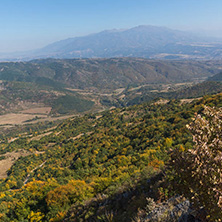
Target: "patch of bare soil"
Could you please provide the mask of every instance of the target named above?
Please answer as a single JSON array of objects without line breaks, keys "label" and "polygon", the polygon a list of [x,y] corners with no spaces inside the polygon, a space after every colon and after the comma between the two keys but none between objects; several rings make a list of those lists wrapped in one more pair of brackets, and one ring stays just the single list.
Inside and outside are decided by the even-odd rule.
[{"label": "patch of bare soil", "polygon": [[[16,125],[34,124],[39,122],[52,121],[60,120],[69,118],[77,116],[78,115],[55,116],[57,117],[48,116],[47,114],[41,114],[15,113],[9,113],[11,114],[0,115],[0,128],[7,128],[12,127]],[[46,111],[46,110],[47,109],[43,110]],[[41,110],[42,112],[44,111],[42,110]],[[32,112],[31,110],[30,112]]]},{"label": "patch of bare soil", "polygon": [[156,102],[152,104],[155,104],[153,105],[161,104],[165,104],[169,102],[170,101],[165,99],[161,99]]},{"label": "patch of bare soil", "polygon": [[203,98],[204,97],[199,97],[199,98],[185,99],[181,99],[181,104],[186,103],[190,103],[195,100],[199,100]]},{"label": "patch of bare soil", "polygon": [[86,135],[90,135],[94,132],[90,131],[92,132],[82,133],[76,136],[69,139],[70,141],[71,139],[74,140],[79,139],[81,137],[86,134]]},{"label": "patch of bare soil", "polygon": [[37,116],[38,118],[42,118],[46,117],[46,115],[40,114],[36,115],[30,114],[23,114],[9,113],[11,114],[0,115],[0,125],[14,125],[18,124],[16,125],[23,124],[25,121],[30,120],[31,120]]},{"label": "patch of bare soil", "polygon": [[13,164],[18,158],[22,156],[26,156],[30,155],[30,152],[22,150],[18,150],[20,151],[15,151],[2,155],[0,155],[5,157],[5,159],[1,160],[0,161],[0,179],[6,178],[7,176],[7,172]]},{"label": "patch of bare soil", "polygon": [[96,119],[98,119],[102,117],[102,115],[98,115],[97,117],[96,115]]},{"label": "patch of bare soil", "polygon": [[41,134],[37,136],[31,138],[29,141],[38,140],[40,140],[42,137],[47,136],[53,133],[51,132],[48,132]]},{"label": "patch of bare soil", "polygon": [[42,122],[47,121],[53,121],[67,119],[69,118],[79,116],[77,115],[68,115],[64,116],[60,116],[54,117],[49,116],[43,119],[44,118],[40,119],[31,121],[29,123],[33,124],[34,123]]},{"label": "patch of bare soil", "polygon": [[76,92],[84,92],[84,90],[71,88],[65,88],[68,90]]},{"label": "patch of bare soil", "polygon": [[85,134],[83,133],[80,134],[74,137],[70,138],[71,139],[75,140],[79,138]]},{"label": "patch of bare soil", "polygon": [[43,114],[48,115],[51,111],[52,108],[50,107],[39,107],[37,108],[32,108],[20,111],[22,112],[20,113],[27,114]]},{"label": "patch of bare soil", "polygon": [[18,137],[14,137],[16,138],[10,138],[8,139],[8,143],[14,142],[16,140],[20,138]]},{"label": "patch of bare soil", "polygon": [[125,89],[126,88],[118,88],[120,89],[116,89],[114,92],[118,95],[122,93]]}]

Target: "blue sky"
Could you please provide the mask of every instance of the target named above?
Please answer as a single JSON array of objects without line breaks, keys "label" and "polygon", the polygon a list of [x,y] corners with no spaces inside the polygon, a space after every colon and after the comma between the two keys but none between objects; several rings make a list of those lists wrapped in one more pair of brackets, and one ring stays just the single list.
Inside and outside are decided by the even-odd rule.
[{"label": "blue sky", "polygon": [[129,28],[140,25],[148,25],[165,26],[171,28],[182,30],[188,30],[202,32],[207,32],[213,35],[222,36],[222,0],[0,0],[0,34],[0,52],[6,52],[26,50],[39,48],[55,41],[71,37],[80,36],[101,31],[106,29],[121,28]]}]

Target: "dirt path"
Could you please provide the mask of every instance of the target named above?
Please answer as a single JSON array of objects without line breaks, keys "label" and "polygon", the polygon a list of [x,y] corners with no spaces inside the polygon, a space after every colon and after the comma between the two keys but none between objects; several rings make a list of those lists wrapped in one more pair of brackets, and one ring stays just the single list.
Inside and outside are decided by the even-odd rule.
[{"label": "dirt path", "polygon": [[53,133],[51,130],[50,132],[48,132],[41,134],[37,136],[32,137],[28,140],[29,142],[35,140],[39,140],[43,137],[47,136]]},{"label": "dirt path", "polygon": [[37,151],[33,153],[30,152],[25,150],[20,150],[11,152],[1,155],[0,155],[1,157],[5,157],[5,159],[1,160],[0,161],[0,179],[6,178],[7,176],[7,172],[19,157],[23,156],[28,156],[34,154],[42,154],[46,151]]},{"label": "dirt path", "polygon": [[27,184],[27,183],[30,178],[30,174],[36,170],[37,169],[42,167],[46,162],[45,160],[43,163],[33,169],[27,176],[23,183],[24,185]]},{"label": "dirt path", "polygon": [[74,137],[69,138],[70,141],[71,139],[74,140],[78,139],[84,135],[89,135],[93,133],[93,131],[90,132],[82,133]]}]

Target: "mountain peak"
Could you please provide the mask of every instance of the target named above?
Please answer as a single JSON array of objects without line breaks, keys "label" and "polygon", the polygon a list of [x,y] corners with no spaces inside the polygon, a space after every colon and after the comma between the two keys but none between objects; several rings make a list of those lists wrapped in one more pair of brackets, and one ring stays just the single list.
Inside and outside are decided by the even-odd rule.
[{"label": "mountain peak", "polygon": [[129,30],[143,30],[154,29],[158,30],[156,29],[160,29],[171,30],[163,26],[159,26],[147,25],[138,25],[140,26],[133,27]]},{"label": "mountain peak", "polygon": [[99,58],[122,57],[141,57],[155,59],[222,59],[222,43],[216,45],[213,40],[205,39],[194,35],[184,31],[173,30],[168,28],[149,25],[141,25],[128,29],[117,29],[105,30],[101,32],[88,35],[87,36],[77,37],[67,39],[53,43],[43,48],[30,53],[24,54],[24,53],[19,57],[24,59],[53,58]]}]

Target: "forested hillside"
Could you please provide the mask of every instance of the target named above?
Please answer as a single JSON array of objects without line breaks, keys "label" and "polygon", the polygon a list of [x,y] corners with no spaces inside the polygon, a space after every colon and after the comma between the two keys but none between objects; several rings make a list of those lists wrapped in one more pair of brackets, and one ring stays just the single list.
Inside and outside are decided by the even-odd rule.
[{"label": "forested hillside", "polygon": [[[160,97],[165,99],[196,97],[208,94],[217,93],[221,91],[221,84],[213,82],[209,83],[202,83],[196,86],[195,84],[201,82],[219,72],[222,65],[220,61],[165,61],[151,60],[139,58],[111,58],[109,59],[81,59],[59,60],[54,59],[36,60],[28,62],[10,62],[0,63],[0,101],[1,107],[0,114],[6,114],[11,113],[16,114],[30,114],[31,110],[33,115],[21,117],[22,122],[34,120],[37,118],[42,119],[54,116],[72,114],[101,111],[111,107],[122,107],[149,101]],[[0,117],[0,125],[15,125],[17,122],[2,122]],[[35,110],[42,109],[44,116]]]},{"label": "forested hillside", "polygon": [[91,98],[81,95],[76,92],[69,91],[61,88],[62,87],[55,87],[28,82],[19,81],[15,82],[8,81],[0,82],[0,105],[1,107],[0,114],[3,114],[13,112],[25,112],[29,109],[39,108],[43,107],[50,107],[50,111],[46,114],[52,115],[57,114],[78,113],[90,110],[93,108],[94,103]]},{"label": "forested hillside", "polygon": [[197,84],[185,85],[187,84],[181,85],[172,84],[170,85],[165,85],[165,87],[158,86],[157,85],[155,89],[150,88],[150,86],[145,86],[133,91],[128,90],[125,94],[125,96],[123,100],[118,100],[116,101],[116,105],[121,104],[127,105],[131,105],[138,104],[142,102],[146,102],[161,98],[164,99],[189,99],[198,98],[206,95],[210,95],[222,92],[222,84],[221,82],[211,81],[205,81]]},{"label": "forested hillside", "polygon": [[219,72],[222,65],[220,61],[165,61],[151,60],[139,58],[113,58],[109,59],[81,59],[59,60],[54,59],[36,60],[28,62],[14,62],[0,63],[0,80],[14,81],[31,82],[56,88],[61,88],[68,87],[80,89],[88,89],[90,88],[100,90],[113,90],[131,85],[136,86],[144,84],[157,83],[173,83],[199,80],[213,75]]},{"label": "forested hillside", "polygon": [[221,82],[222,80],[222,73],[221,72],[213,76],[208,78],[209,81],[216,81]]},{"label": "forested hillside", "polygon": [[7,161],[10,157],[9,152],[14,155],[18,154],[6,174],[1,173],[0,194],[0,216],[2,221],[60,221],[64,218],[68,221],[107,221],[109,217],[114,221],[132,221],[138,214],[139,210],[147,206],[146,198],[151,197],[158,201],[163,201],[175,194],[163,181],[163,173],[172,151],[178,149],[182,152],[193,148],[192,136],[186,126],[190,122],[196,113],[201,113],[204,105],[222,107],[222,93],[214,96],[206,96],[202,99],[187,103],[182,103],[178,100],[171,100],[163,104],[159,102],[152,102],[123,108],[113,109],[99,113],[72,118],[64,121],[56,127],[43,131],[36,131],[28,130],[26,134],[19,135],[13,138],[6,138],[0,142],[1,161]]}]

